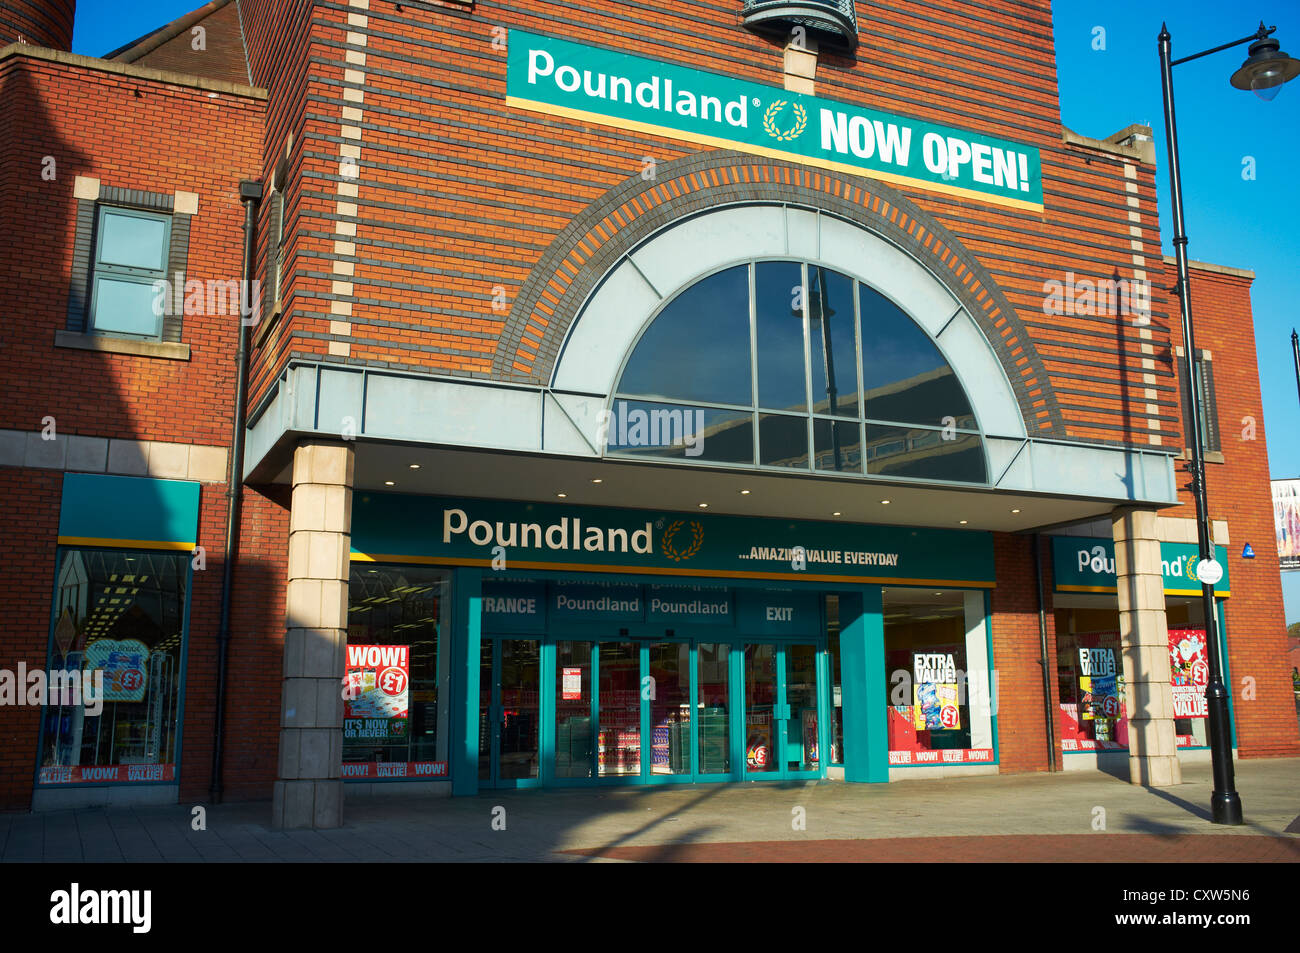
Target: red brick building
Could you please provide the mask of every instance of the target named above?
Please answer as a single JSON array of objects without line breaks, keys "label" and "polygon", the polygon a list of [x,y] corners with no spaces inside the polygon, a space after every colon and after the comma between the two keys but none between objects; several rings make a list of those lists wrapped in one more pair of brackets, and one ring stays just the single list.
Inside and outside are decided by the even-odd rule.
[{"label": "red brick building", "polygon": [[[0,253],[0,297],[24,317],[3,332],[14,370],[0,436],[0,471],[13,513],[0,580],[19,621],[0,638],[0,668],[105,673],[103,711],[64,703],[3,708],[3,806],[272,796],[277,825],[337,825],[344,799],[397,783],[458,795],[492,787],[844,777],[847,781],[1077,767],[1127,759],[1134,781],[1176,783],[1181,759],[1206,756],[1196,694],[1204,664],[1204,623],[1187,568],[1198,556],[1183,472],[1177,313],[1159,231],[1151,130],[1135,125],[1099,141],[1061,125],[1049,3],[988,1],[944,12],[829,2],[797,22],[781,3],[401,4],[218,0],[100,60],[71,55],[63,33],[0,49],[0,110],[15,133],[0,149],[0,213],[22,238]],[[1228,579],[1218,585],[1239,756],[1300,755],[1290,696],[1246,272],[1197,265],[1192,288],[1210,427],[1209,499]],[[231,469],[241,487],[232,578],[223,584]],[[32,9],[57,23],[62,5],[1,3],[0,28]],[[241,325],[248,347],[243,427],[238,428]],[[253,214],[254,254],[244,269],[245,212]]]}]

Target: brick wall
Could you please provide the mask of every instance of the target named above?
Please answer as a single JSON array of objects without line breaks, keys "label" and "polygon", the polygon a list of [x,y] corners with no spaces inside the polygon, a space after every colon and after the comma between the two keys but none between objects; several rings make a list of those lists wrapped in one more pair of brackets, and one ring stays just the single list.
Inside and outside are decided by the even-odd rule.
[{"label": "brick wall", "polygon": [[[292,358],[461,376],[544,381],[548,367],[515,361],[515,345],[503,329],[532,315],[492,311],[493,288],[501,284],[511,302],[558,234],[610,190],[640,178],[643,156],[663,164],[709,149],[659,136],[520,111],[504,103],[505,53],[492,47],[494,28],[521,28],[778,86],[782,83],[781,47],[738,26],[737,9],[696,0],[660,4],[523,2],[355,7],[265,0],[248,3],[245,13],[255,81],[265,82],[273,63],[283,63],[268,121],[267,175],[294,132],[286,220],[286,317],[258,341],[251,375],[254,407]],[[900,192],[958,237],[1006,295],[1010,312],[991,317],[993,340],[1031,412],[1030,427],[1042,435],[1148,446],[1160,442],[1177,422],[1169,365],[1143,365],[1168,339],[1167,303],[1161,297],[1149,328],[1139,329],[1124,315],[1100,314],[1063,319],[1043,313],[1044,285],[1048,280],[1131,278],[1141,269],[1157,284],[1162,280],[1153,164],[1088,143],[1065,143],[1059,114],[1049,3],[996,1],[944,9],[910,3],[862,8],[862,46],[855,60],[823,53],[816,80],[818,95],[1031,143],[1042,151],[1046,211],[1036,214],[905,187]],[[791,166],[828,193],[841,194],[862,180]],[[359,151],[356,196],[340,191],[342,148]],[[546,326],[543,315],[532,351],[542,351],[564,328]]]},{"label": "brick wall", "polygon": [[[192,348],[189,362],[54,347],[55,332],[65,328],[76,221],[73,187],[77,175],[99,178],[101,185],[168,194],[181,190],[199,194],[198,213],[191,220],[187,279],[240,280],[243,212],[238,196],[239,180],[260,175],[262,100],[163,83],[18,55],[0,61],[0,104],[7,133],[0,145],[0,221],[22,223],[23,241],[0,244],[0,301],[26,318],[0,326],[0,345],[7,356],[6,399],[0,414],[0,428],[37,430],[46,415],[55,417],[59,432],[206,445],[228,445],[231,427],[237,316],[186,314],[181,340]],[[54,179],[41,176],[51,157]]]},{"label": "brick wall", "polygon": [[[1000,773],[1049,770],[1046,740],[1047,729],[1044,705],[1042,654],[1032,536],[994,533],[994,552],[997,586],[991,593],[991,628],[993,651],[993,666],[997,673],[997,719]],[[1052,717],[1056,728],[1053,740],[1056,766],[1061,764],[1054,614],[1047,610],[1046,617]],[[1040,551],[1045,599],[1052,588],[1050,544],[1044,539]]]},{"label": "brick wall", "polygon": [[[1191,297],[1197,349],[1211,352],[1223,462],[1206,462],[1207,495],[1211,519],[1228,521],[1231,543],[1227,548],[1232,596],[1224,604],[1232,694],[1241,757],[1300,755],[1300,734],[1294,709],[1273,515],[1268,458],[1250,298],[1251,275],[1195,267],[1191,274]],[[1180,494],[1182,505],[1161,512],[1166,516],[1195,518],[1193,497],[1184,489]],[[1241,558],[1244,544],[1250,543],[1256,555],[1254,559]],[[1179,468],[1180,486],[1187,483],[1186,473]],[[1243,679],[1253,680],[1253,698]]]},{"label": "brick wall", "polygon": [[0,48],[12,42],[20,42],[67,51],[71,48],[76,0],[0,0]]},{"label": "brick wall", "polygon": [[[46,667],[50,622],[50,592],[53,587],[62,474],[53,471],[0,468],[0,497],[5,500],[5,530],[0,542],[0,595],[6,607],[4,627],[0,627],[0,670],[14,671],[20,661],[30,669]],[[24,809],[29,806],[36,763],[41,709],[24,705],[0,708],[0,810]]]},{"label": "brick wall", "polygon": [[[223,769],[224,798],[232,800],[268,797],[277,759],[284,616],[284,589],[287,576],[287,536],[289,488],[270,487],[264,490],[244,487],[241,502],[240,552],[232,583],[231,640],[228,652]],[[215,586],[200,615],[200,596],[196,590],[191,627],[184,721],[185,746],[180,788],[181,802],[208,803],[210,791],[217,688],[219,609],[223,551],[210,551],[207,576]],[[204,529],[222,539],[226,515],[224,488],[214,487],[222,505],[205,520]]]},{"label": "brick wall", "polygon": [[[59,60],[21,53],[0,60],[0,220],[22,228],[22,239],[0,244],[0,298],[9,314],[23,317],[0,326],[0,346],[6,355],[6,401],[0,413],[0,428],[39,431],[44,417],[54,417],[57,434],[228,446],[233,418],[234,360],[238,315],[186,314],[181,341],[190,346],[191,360],[181,361],[55,347],[55,334],[66,326],[76,221],[74,183],[78,175],[100,179],[101,186],[171,194],[178,190],[199,194],[198,211],[192,218],[186,278],[232,280],[241,278],[243,210],[238,198],[239,179],[258,176],[261,165],[263,99],[88,67],[74,58]],[[0,586],[11,608],[0,641],[0,668],[12,668],[18,659],[43,668],[48,644],[62,476],[58,470],[0,469],[0,487],[10,519],[0,546]],[[226,513],[225,485],[202,485],[197,543],[205,548],[206,568],[193,573],[183,726],[182,783],[187,796],[207,788],[215,685],[215,657]],[[9,708],[1,721],[0,809],[30,806],[39,722],[36,712]]]}]

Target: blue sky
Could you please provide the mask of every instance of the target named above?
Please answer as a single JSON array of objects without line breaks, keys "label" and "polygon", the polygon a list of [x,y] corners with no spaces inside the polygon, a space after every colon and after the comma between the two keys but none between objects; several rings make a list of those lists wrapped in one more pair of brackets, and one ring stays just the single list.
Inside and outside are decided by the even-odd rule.
[{"label": "blue sky", "polygon": [[[1300,155],[1300,79],[1288,85],[1271,104],[1229,87],[1228,77],[1246,56],[1245,45],[1174,68],[1190,258],[1250,269],[1258,275],[1251,292],[1272,477],[1300,477],[1300,405],[1288,335],[1300,319],[1293,304],[1300,242],[1288,224],[1300,215],[1300,191],[1295,184],[1294,156]],[[1295,0],[1258,0],[1240,12],[1215,0],[1063,0],[1053,6],[1063,122],[1080,134],[1100,139],[1134,122],[1149,124],[1155,132],[1162,231],[1166,253],[1171,253],[1168,188],[1156,38],[1163,20],[1169,25],[1177,58],[1253,33],[1260,18],[1277,27],[1282,49],[1300,58],[1300,7]],[[195,0],[143,0],[131,3],[79,0],[73,51],[99,56],[201,5]],[[1283,574],[1289,621],[1300,621],[1300,572]],[[1225,441],[1240,433],[1240,422],[1220,421]],[[1253,156],[1255,179],[1243,179],[1243,161]],[[1104,29],[1104,49],[1093,49],[1098,27]]]}]

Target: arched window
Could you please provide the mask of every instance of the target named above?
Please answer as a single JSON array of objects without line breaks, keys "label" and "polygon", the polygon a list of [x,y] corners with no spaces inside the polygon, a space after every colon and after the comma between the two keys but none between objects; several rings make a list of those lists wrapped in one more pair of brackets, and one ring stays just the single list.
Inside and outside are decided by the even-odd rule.
[{"label": "arched window", "polygon": [[765,260],[736,265],[700,279],[671,298],[645,328],[624,364],[614,397],[607,441],[608,455],[921,480],[988,483],[982,435],[963,386],[930,336],[892,301],[861,281],[818,265],[795,261]]}]

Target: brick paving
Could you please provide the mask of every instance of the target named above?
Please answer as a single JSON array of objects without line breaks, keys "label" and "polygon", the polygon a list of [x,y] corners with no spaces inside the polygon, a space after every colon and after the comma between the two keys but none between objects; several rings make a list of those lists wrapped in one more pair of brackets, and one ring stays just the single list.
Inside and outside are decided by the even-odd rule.
[{"label": "brick paving", "polygon": [[947,863],[968,861],[1019,863],[1065,862],[1166,863],[1174,856],[1181,862],[1300,862],[1300,838],[1248,837],[1209,834],[1185,835],[1104,834],[889,838],[874,840],[820,840],[797,842],[709,843],[574,848],[566,853],[628,861],[706,863],[783,862],[799,863],[820,862],[842,863],[885,862]]},{"label": "brick paving", "polygon": [[1166,861],[1300,861],[1300,759],[1240,761],[1236,771],[1247,823],[1233,829],[1209,823],[1210,765],[1185,764],[1183,785],[1151,791],[1101,773],[1009,775],[857,785],[828,781],[793,784],[689,785],[488,792],[467,799],[394,793],[349,799],[340,830],[272,831],[268,801],[207,806],[204,830],[193,830],[194,804],[66,811],[37,814],[0,814],[0,862],[372,862],[813,861]]}]

